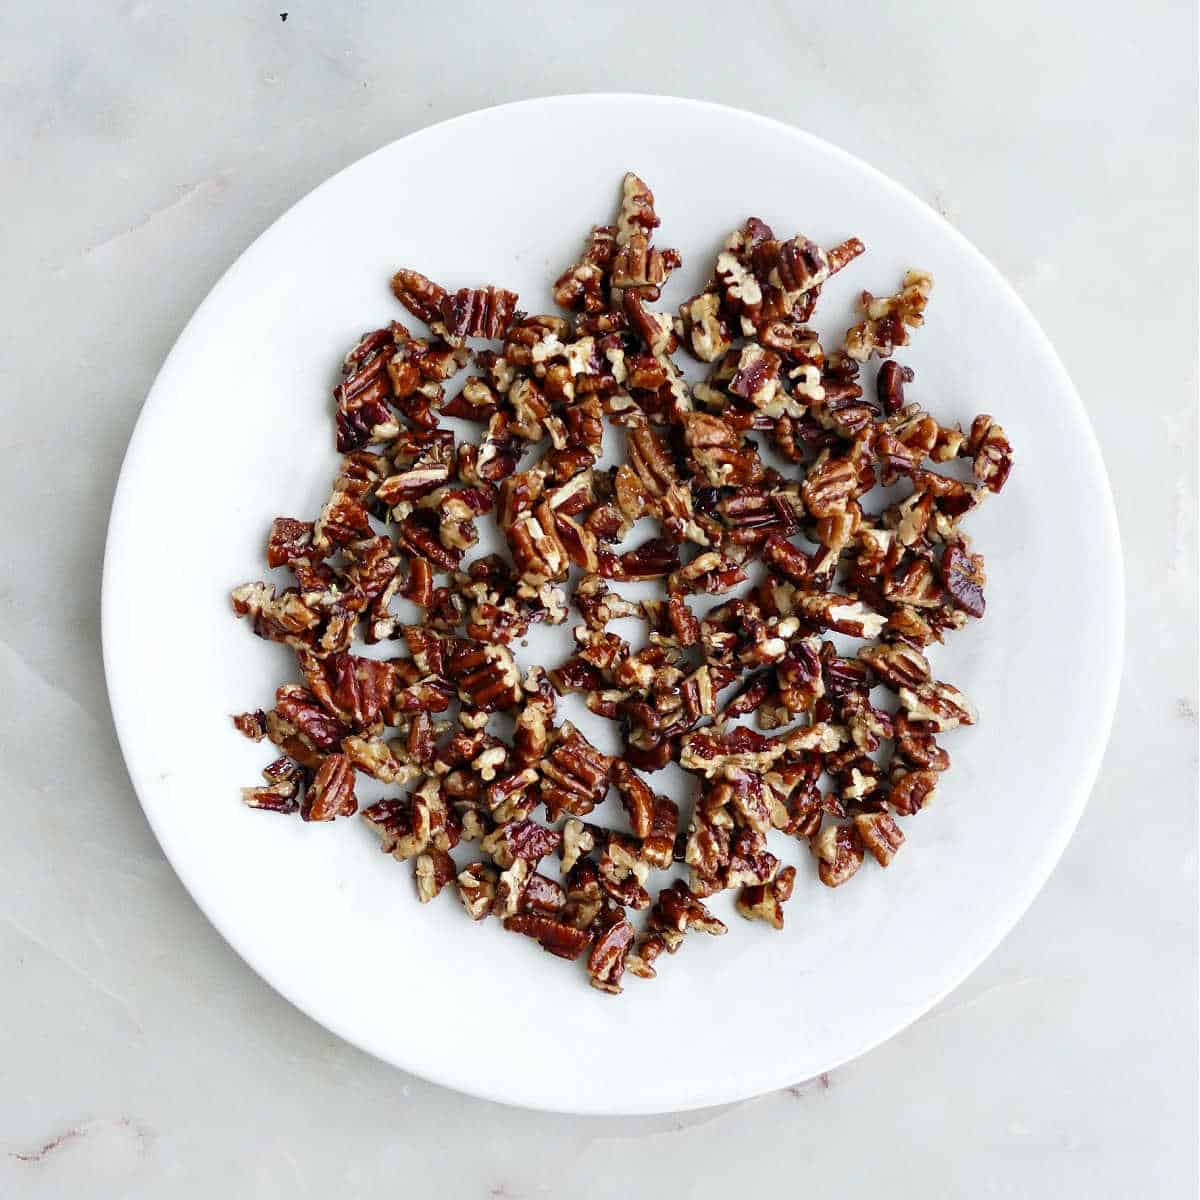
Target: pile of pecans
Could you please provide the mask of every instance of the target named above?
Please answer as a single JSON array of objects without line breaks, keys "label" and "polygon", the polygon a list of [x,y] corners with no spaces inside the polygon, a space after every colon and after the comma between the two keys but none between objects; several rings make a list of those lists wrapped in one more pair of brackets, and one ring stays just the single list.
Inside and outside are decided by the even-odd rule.
[{"label": "pile of pecans", "polygon": [[[676,953],[688,932],[725,933],[703,899],[733,888],[739,913],[779,929],[798,873],[774,854],[768,838],[806,840],[822,883],[839,887],[871,856],[885,868],[905,841],[898,822],[927,806],[950,759],[937,737],[976,719],[967,697],[934,676],[924,650],[984,611],[984,565],[960,528],[964,516],[1008,479],[1013,454],[1001,426],[981,414],[968,431],[943,426],[904,395],[914,373],[891,357],[922,323],[933,280],[911,270],[894,296],[861,295],[861,319],[829,353],[808,324],[825,281],[864,252],[856,238],[826,250],[800,235],[783,241],[756,218],[728,237],[706,286],[671,315],[653,307],[681,256],[653,243],[659,219],[647,184],[626,175],[616,224],[593,227],[579,259],[554,284],[555,301],[572,316],[524,314],[514,293],[495,286],[449,291],[409,268],[394,275],[395,297],[428,331],[420,337],[398,321],[367,334],[348,353],[334,398],[341,469],[316,520],[275,519],[267,545],[268,566],[292,571],[293,586],[247,583],[232,592],[233,607],[261,637],[294,647],[304,681],[279,687],[273,708],[235,716],[237,728],[281,751],[244,799],[251,806],[322,822],[357,812],[357,773],[407,790],[361,811],[388,854],[414,863],[418,899],[427,903],[452,883],[471,919],[495,918],[560,957],[586,957],[592,985],[619,993],[624,972],[652,978],[661,952]],[[564,623],[577,610],[574,653],[555,668],[520,671],[511,647],[536,623]],[[608,757],[556,711],[560,698],[574,694],[622,730],[622,756]],[[646,780],[672,761],[696,777],[696,799],[681,831],[679,808]],[[486,515],[495,517],[509,554],[468,557]],[[612,788],[629,819],[623,831],[586,820]],[[604,421],[624,429],[625,462],[601,469]],[[407,654],[383,659],[350,653],[359,632],[368,644],[403,641]],[[711,369],[691,387],[673,356],[681,347]],[[611,585],[657,580],[658,596],[633,603]],[[682,861],[688,875],[651,895],[651,875]],[[631,617],[646,624],[639,649],[609,626]],[[872,513],[862,501],[879,484],[905,494]],[[478,441],[458,441],[442,416],[478,423]],[[423,619],[406,625],[391,610],[397,596],[419,607]],[[870,358],[884,359],[868,396],[860,377]],[[641,520],[657,523],[655,534],[624,547]],[[450,852],[477,845],[476,861],[457,865]],[[863,641],[857,652],[840,652],[831,635]],[[971,465],[956,475],[930,468],[962,459]],[[475,368],[451,397],[446,384],[471,364]],[[501,713],[509,717],[509,738],[488,729]],[[558,879],[538,868],[557,855]],[[649,913],[639,934],[628,912]]]}]

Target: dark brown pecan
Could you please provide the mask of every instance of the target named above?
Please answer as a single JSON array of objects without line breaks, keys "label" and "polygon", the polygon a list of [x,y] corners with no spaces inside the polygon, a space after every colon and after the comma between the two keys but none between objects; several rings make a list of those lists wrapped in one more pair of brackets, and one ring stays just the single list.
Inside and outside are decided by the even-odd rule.
[{"label": "dark brown pecan", "polygon": [[605,897],[600,885],[598,870],[596,864],[586,859],[580,859],[568,870],[566,887],[567,902],[560,914],[562,920],[573,927],[582,930],[590,930],[605,903]]},{"label": "dark brown pecan", "polygon": [[885,415],[893,416],[904,408],[904,385],[914,379],[914,373],[911,367],[902,366],[894,360],[888,360],[881,365],[877,378],[877,393],[880,405]]},{"label": "dark brown pecan", "polygon": [[365,334],[347,355],[343,363],[343,382],[335,388],[337,448],[343,453],[359,449],[371,442],[386,440],[398,434],[399,426],[388,404],[392,396],[392,387],[389,381],[388,364],[395,347],[393,328],[384,328]]},{"label": "dark brown pecan", "polygon": [[457,875],[456,882],[457,891],[468,914],[472,919],[478,921],[483,919],[490,914],[495,898],[498,873],[482,861],[468,866]]},{"label": "dark brown pecan", "polygon": [[613,835],[609,837],[601,853],[597,867],[601,888],[619,904],[639,910],[649,907],[651,902],[650,895],[644,886],[650,867],[641,856],[637,844],[621,835]]},{"label": "dark brown pecan", "polygon": [[299,806],[298,797],[304,782],[304,770],[298,763],[286,756],[280,756],[261,772],[267,785],[242,789],[243,801],[248,807],[287,814],[296,812]]},{"label": "dark brown pecan", "polygon": [[395,669],[391,663],[340,653],[319,657],[307,652],[300,652],[300,663],[310,690],[328,711],[355,730],[362,730],[374,725],[393,692]]},{"label": "dark brown pecan", "polygon": [[504,928],[535,939],[546,951],[559,957],[571,960],[577,959],[590,942],[590,934],[560,920],[538,913],[519,913],[504,918]]},{"label": "dark brown pecan", "polygon": [[455,878],[456,870],[454,862],[446,851],[431,848],[417,857],[415,865],[415,879],[420,903],[427,903],[436,897],[448,883]]},{"label": "dark brown pecan", "polygon": [[554,284],[554,298],[556,303],[566,309],[591,313],[602,313],[608,306],[606,280],[616,247],[616,228],[611,226],[595,226],[590,233],[587,246],[581,259],[566,270]]},{"label": "dark brown pecan", "polygon": [[936,681],[923,683],[914,688],[901,687],[898,694],[907,718],[912,721],[928,722],[931,729],[940,732],[975,723],[977,715],[972,704],[958,689],[947,683]]},{"label": "dark brown pecan", "polygon": [[600,927],[592,946],[587,965],[590,982],[594,988],[618,995],[622,990],[620,981],[625,969],[626,959],[635,936],[633,927],[625,917],[622,909],[618,907],[601,916]]},{"label": "dark brown pecan", "polygon": [[357,811],[357,802],[355,794],[355,771],[348,757],[342,754],[332,754],[325,758],[305,793],[300,809],[302,819],[306,821],[327,821],[339,816],[351,816]]},{"label": "dark brown pecan", "polygon": [[937,770],[904,770],[893,764],[890,790],[888,796],[888,803],[897,813],[908,815],[918,812],[931,802],[937,787],[938,775]]},{"label": "dark brown pecan", "polygon": [[550,820],[556,820],[564,811],[578,816],[586,815],[602,800],[608,789],[612,760],[591,745],[575,727],[568,722],[561,728],[550,753],[540,765],[542,798]]},{"label": "dark brown pecan", "polygon": [[704,292],[680,306],[678,331],[685,345],[695,357],[705,362],[717,361],[732,345],[730,329],[722,317],[720,296],[715,292]]},{"label": "dark brown pecan", "polygon": [[951,542],[946,545],[940,560],[940,573],[943,585],[956,606],[972,617],[981,618],[985,611],[984,588],[986,584],[986,576],[982,557],[970,553],[961,542]]},{"label": "dark brown pecan", "polygon": [[312,545],[314,525],[310,522],[305,522],[285,517],[276,517],[272,524],[268,540],[267,552],[268,567],[274,568],[287,565],[299,559],[311,557],[314,553]]},{"label": "dark brown pecan", "polygon": [[864,850],[861,836],[853,824],[832,824],[821,831],[810,843],[813,852],[819,859],[818,872],[821,882],[830,887],[838,887],[856,873],[864,860]]},{"label": "dark brown pecan", "polygon": [[391,283],[393,293],[405,308],[427,324],[431,324],[441,316],[441,308],[447,297],[446,290],[414,270],[402,268],[393,275]]},{"label": "dark brown pecan", "polygon": [[996,494],[1002,489],[1011,471],[1013,462],[1012,448],[1002,428],[991,416],[985,414],[976,417],[972,424],[970,435],[963,449],[965,454],[973,459],[974,478]]},{"label": "dark brown pecan", "polygon": [[492,339],[501,337],[512,321],[518,297],[514,292],[490,285],[476,289],[461,289],[454,293],[444,295],[440,303],[440,314],[448,336],[460,338],[470,336]]},{"label": "dark brown pecan", "polygon": [[628,243],[632,237],[639,234],[649,237],[660,222],[656,213],[653,193],[643,180],[631,171],[624,176],[616,233],[616,239],[619,246]]},{"label": "dark brown pecan", "polygon": [[598,556],[598,567],[600,575],[621,582],[632,582],[664,578],[679,568],[679,555],[678,546],[668,538],[651,538],[636,548],[617,555],[601,550]]},{"label": "dark brown pecan", "polygon": [[783,904],[790,899],[793,892],[796,873],[795,867],[784,867],[770,882],[751,885],[742,890],[736,902],[737,911],[747,919],[764,921],[777,931],[784,927]]},{"label": "dark brown pecan", "polygon": [[286,722],[302,735],[317,750],[332,750],[351,732],[343,722],[325,711],[312,693],[296,685],[283,685],[277,691],[274,715]]},{"label": "dark brown pecan", "polygon": [[882,358],[890,357],[895,347],[907,345],[909,341],[909,329],[919,327],[923,322],[923,316],[933,284],[932,276],[924,272],[911,270],[906,273],[901,290],[896,295],[876,298],[864,290],[860,303],[866,319],[848,330],[845,337],[846,354],[861,363],[874,354]]},{"label": "dark brown pecan", "polygon": [[561,885],[545,876],[535,872],[527,879],[521,899],[521,911],[553,915],[558,914],[566,905],[566,894]]},{"label": "dark brown pecan", "polygon": [[266,714],[262,709],[251,712],[246,712],[235,715],[231,718],[234,725],[244,736],[255,742],[261,741],[267,735]]},{"label": "dark brown pecan", "polygon": [[460,699],[480,712],[492,712],[517,706],[521,698],[520,675],[511,651],[503,644],[487,644],[476,642],[462,642],[451,653],[447,668],[449,677],[456,684]]},{"label": "dark brown pecan", "polygon": [[866,849],[874,856],[881,866],[887,867],[904,841],[904,836],[894,819],[885,812],[859,814],[854,819],[854,824]]}]

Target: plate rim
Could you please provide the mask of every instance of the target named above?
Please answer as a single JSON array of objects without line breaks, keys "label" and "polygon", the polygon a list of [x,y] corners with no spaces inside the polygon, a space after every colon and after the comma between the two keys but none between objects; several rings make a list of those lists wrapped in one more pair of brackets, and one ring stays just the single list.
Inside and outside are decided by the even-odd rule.
[{"label": "plate rim", "polygon": [[835,1054],[816,1074],[831,1071],[883,1044],[927,1014],[983,963],[1012,931],[1040,893],[1073,836],[1097,780],[1111,734],[1124,666],[1126,635],[1126,596],[1124,558],[1111,483],[1100,444],[1081,398],[1050,339],[1025,301],[992,261],[942,215],[913,192],[860,157],[787,121],[735,106],[686,97],[634,92],[581,92],[534,97],[475,109],[415,130],[382,145],[340,168],[279,213],[228,265],[179,332],[145,396],[123,457],[109,512],[101,577],[101,640],[106,689],[116,737],[131,785],[161,850],[193,902],[230,947],[254,973],[301,1013],[361,1051],[430,1082],[485,1100],[533,1110],[586,1115],[638,1115],[688,1111],[742,1101],[797,1081],[767,1070],[738,1077],[735,1086],[721,1087],[710,1083],[684,1102],[665,1107],[658,1101],[613,1103],[583,1093],[572,1103],[537,1103],[476,1082],[466,1071],[438,1061],[413,1063],[412,1057],[382,1051],[318,1008],[253,960],[254,947],[244,945],[235,924],[218,920],[205,902],[203,876],[177,860],[168,847],[170,839],[157,821],[147,772],[137,766],[131,716],[135,689],[122,676],[114,651],[117,623],[113,595],[118,556],[150,415],[168,401],[170,394],[159,389],[205,311],[219,300],[246,258],[280,223],[347,172],[401,144],[436,136],[451,127],[505,111],[551,106],[585,105],[599,101],[700,109],[751,120],[850,164],[907,204],[918,204],[1023,315],[1084,431],[1088,472],[1100,486],[1105,578],[1112,596],[1111,616],[1118,643],[1106,652],[1099,712],[1083,767],[1053,836],[1043,844],[1023,882],[992,915],[985,932],[954,960],[946,975],[950,982],[880,1034],[872,1033],[850,1052]]}]

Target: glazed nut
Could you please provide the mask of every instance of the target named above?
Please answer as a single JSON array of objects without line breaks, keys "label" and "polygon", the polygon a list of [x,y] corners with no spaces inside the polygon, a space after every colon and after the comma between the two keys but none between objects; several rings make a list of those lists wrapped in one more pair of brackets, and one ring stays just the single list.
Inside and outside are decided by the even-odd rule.
[{"label": "glazed nut", "polygon": [[793,893],[796,871],[794,867],[789,866],[784,868],[769,882],[744,887],[736,902],[737,912],[747,919],[764,921],[777,931],[784,927],[783,906]]},{"label": "glazed nut", "polygon": [[818,872],[821,882],[830,887],[840,886],[856,873],[864,860],[864,847],[858,830],[851,824],[832,824],[825,828],[809,842],[814,855],[819,859]]},{"label": "glazed nut", "polygon": [[447,851],[431,848],[415,858],[415,875],[418,897],[421,903],[427,903],[436,897],[449,882],[455,878],[455,865]]},{"label": "glazed nut", "polygon": [[885,812],[862,813],[854,817],[853,822],[865,847],[883,867],[887,867],[904,841],[904,836],[894,819]]},{"label": "glazed nut", "polygon": [[504,929],[535,939],[548,952],[556,956],[570,960],[577,959],[591,940],[589,933],[550,916],[534,913],[519,913],[505,918]]},{"label": "glazed nut", "polygon": [[930,804],[936,793],[938,774],[935,770],[899,770],[893,768],[891,784],[887,802],[896,812],[905,815],[914,814]]},{"label": "glazed nut", "polygon": [[903,687],[899,689],[900,702],[908,718],[913,721],[928,722],[932,729],[942,732],[956,728],[960,725],[970,725],[976,722],[977,714],[972,704],[959,690],[945,682],[925,682],[915,688]]},{"label": "glazed nut", "polygon": [[594,988],[613,994],[619,994],[622,990],[620,981],[625,970],[626,960],[635,936],[633,927],[625,917],[623,910],[616,908],[597,935],[590,951],[587,965],[590,983]]},{"label": "glazed nut", "polygon": [[355,771],[348,757],[342,754],[332,754],[325,758],[306,792],[300,807],[301,816],[304,821],[328,821],[340,816],[352,816],[357,810],[357,802],[355,794]]},{"label": "glazed nut", "polygon": [[495,897],[498,873],[484,862],[478,862],[470,865],[457,875],[456,885],[459,896],[469,916],[476,921],[482,920],[490,914]]}]

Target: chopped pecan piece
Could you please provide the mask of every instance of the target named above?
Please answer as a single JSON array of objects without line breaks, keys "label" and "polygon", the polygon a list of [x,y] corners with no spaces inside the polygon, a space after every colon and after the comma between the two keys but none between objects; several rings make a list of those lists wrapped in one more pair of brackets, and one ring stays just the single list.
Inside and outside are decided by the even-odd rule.
[{"label": "chopped pecan piece", "polygon": [[625,969],[626,959],[635,936],[633,927],[625,917],[622,909],[614,908],[605,916],[601,918],[601,927],[592,946],[587,963],[590,982],[594,988],[618,995],[622,990],[620,981]]},{"label": "chopped pecan piece", "polygon": [[538,913],[519,913],[504,918],[504,929],[536,939],[543,949],[556,956],[571,960],[577,959],[590,942],[590,934],[560,920]]},{"label": "chopped pecan piece", "polygon": [[847,331],[845,340],[846,354],[859,361],[866,361],[873,353],[882,358],[889,358],[897,346],[909,344],[909,329],[923,325],[924,312],[933,284],[932,276],[924,272],[910,269],[904,277],[902,289],[896,295],[877,298],[864,291],[860,302],[866,319]]},{"label": "chopped pecan piece", "polygon": [[904,841],[904,836],[894,819],[885,812],[859,814],[854,817],[854,824],[864,845],[883,867],[887,867]]},{"label": "chopped pecan piece", "polygon": [[328,821],[340,816],[352,816],[357,810],[357,800],[355,794],[355,771],[348,758],[341,754],[332,754],[325,758],[305,794],[300,809],[302,819],[306,821]]},{"label": "chopped pecan piece", "polygon": [[415,877],[420,903],[427,903],[436,897],[449,882],[455,878],[455,865],[449,854],[443,850],[432,848],[417,856],[415,865]]},{"label": "chopped pecan piece", "polygon": [[463,904],[472,920],[479,921],[490,915],[495,898],[498,873],[482,861],[470,865],[458,874],[456,880],[457,891]]},{"label": "chopped pecan piece", "polygon": [[784,868],[769,882],[751,885],[743,889],[736,902],[737,911],[745,918],[766,921],[773,929],[780,930],[784,927],[783,906],[792,896],[796,874],[796,868],[789,866]]},{"label": "chopped pecan piece", "polygon": [[856,873],[864,860],[864,850],[861,836],[854,824],[832,824],[823,829],[810,843],[813,852],[819,859],[818,872],[821,882],[830,887],[838,887]]}]

